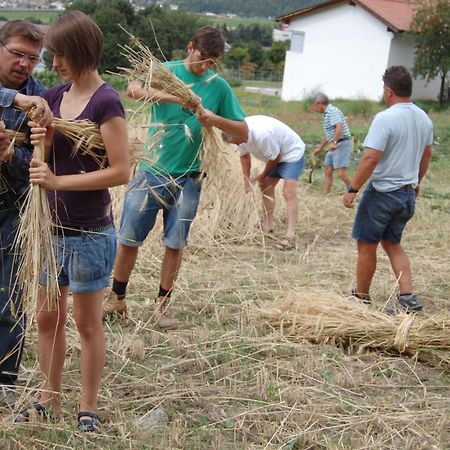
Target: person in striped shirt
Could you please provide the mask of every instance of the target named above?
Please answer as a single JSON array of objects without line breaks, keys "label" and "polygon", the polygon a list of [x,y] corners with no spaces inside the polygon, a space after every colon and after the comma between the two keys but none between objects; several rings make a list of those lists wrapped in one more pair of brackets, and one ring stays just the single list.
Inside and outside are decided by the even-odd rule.
[{"label": "person in striped shirt", "polygon": [[333,180],[333,171],[335,171],[347,187],[350,183],[350,178],[347,173],[348,168],[352,151],[352,139],[349,127],[346,119],[341,110],[331,104],[327,96],[324,93],[320,92],[315,95],[312,107],[314,111],[319,112],[323,114],[323,121],[324,135],[320,144],[313,152],[315,156],[319,155],[328,143],[328,151],[325,157],[324,164],[325,167],[324,172],[325,180],[324,178],[323,192],[327,195],[330,191]]}]

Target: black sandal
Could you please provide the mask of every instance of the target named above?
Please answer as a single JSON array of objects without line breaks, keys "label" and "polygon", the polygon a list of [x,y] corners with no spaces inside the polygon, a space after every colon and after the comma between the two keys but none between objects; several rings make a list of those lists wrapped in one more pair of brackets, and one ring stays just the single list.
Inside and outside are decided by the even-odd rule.
[{"label": "black sandal", "polygon": [[[99,430],[97,424],[98,420],[98,416],[94,413],[87,411],[80,411],[78,414],[78,430],[81,432],[97,433]],[[83,417],[89,417],[89,419],[84,418],[80,419]]]},{"label": "black sandal", "polygon": [[53,422],[57,420],[55,418],[48,409],[38,402],[34,402],[31,407],[21,410],[14,418],[13,423],[26,423],[30,421],[30,412],[33,408],[39,417],[44,421],[51,421]]}]

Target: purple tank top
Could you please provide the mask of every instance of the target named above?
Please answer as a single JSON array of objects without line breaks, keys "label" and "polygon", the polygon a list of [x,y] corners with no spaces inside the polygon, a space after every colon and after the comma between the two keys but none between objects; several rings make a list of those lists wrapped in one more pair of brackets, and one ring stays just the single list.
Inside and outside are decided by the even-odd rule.
[{"label": "purple tank top", "polygon": [[[55,224],[70,227],[86,227],[90,228],[106,226],[112,223],[111,198],[108,189],[89,191],[48,191],[48,197]],[[99,167],[98,163],[90,156],[76,154],[72,156],[74,144],[60,133],[56,132],[54,138],[53,146],[49,160],[49,166],[56,175],[66,175],[96,171]],[[113,117],[125,117],[124,109],[119,96],[109,84],[103,83],[92,96],[89,102],[77,119],[88,119],[100,126]],[[72,84],[68,83],[54,87],[47,92],[45,97],[55,117],[60,117],[60,106],[64,92],[68,91]]]}]

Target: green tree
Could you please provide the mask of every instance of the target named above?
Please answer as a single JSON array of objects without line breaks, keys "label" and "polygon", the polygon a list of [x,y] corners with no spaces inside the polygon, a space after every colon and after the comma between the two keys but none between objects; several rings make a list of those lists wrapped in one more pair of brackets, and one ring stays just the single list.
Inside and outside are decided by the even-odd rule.
[{"label": "green tree", "polygon": [[157,57],[164,61],[172,59],[174,50],[179,50],[186,49],[188,43],[192,38],[198,29],[206,24],[206,20],[196,15],[180,11],[171,11],[165,8],[153,7],[149,7],[137,13],[135,28],[135,35],[141,39]]},{"label": "green tree", "polygon": [[103,32],[104,40],[104,48],[99,69],[101,73],[108,71],[116,71],[118,66],[123,66],[127,64],[126,58],[120,54],[119,44],[123,44],[127,42],[129,38],[125,31],[122,30],[119,25],[131,32],[133,31],[135,19],[135,13],[129,1],[125,0],[77,0],[65,9],[70,10],[78,10],[82,11],[91,17],[97,24]]},{"label": "green tree", "polygon": [[439,76],[441,81],[439,96],[439,103],[442,105],[445,100],[445,90],[446,80],[450,67],[450,0],[422,0],[419,4],[411,25],[410,32],[414,39],[416,46],[416,51],[413,71],[414,75],[419,75],[429,80]]},{"label": "green tree", "polygon": [[239,69],[241,65],[249,61],[249,52],[247,47],[232,47],[225,55],[224,58],[224,62],[226,66],[232,69]]}]

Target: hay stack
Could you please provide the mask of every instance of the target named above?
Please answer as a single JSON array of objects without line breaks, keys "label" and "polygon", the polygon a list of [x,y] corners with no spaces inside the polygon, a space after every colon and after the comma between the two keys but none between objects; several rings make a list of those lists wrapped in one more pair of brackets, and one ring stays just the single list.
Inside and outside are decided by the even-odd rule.
[{"label": "hay stack", "polygon": [[257,318],[264,321],[267,325],[280,331],[283,336],[294,341],[308,341],[316,343],[326,343],[347,348],[354,351],[361,351],[365,349],[373,349],[388,353],[395,353],[415,357],[420,361],[450,371],[450,315],[443,313],[432,317],[410,314],[401,314],[394,316],[389,316],[366,306],[352,299],[343,298],[333,293],[320,291],[290,292],[279,304],[272,304],[258,308],[255,313]]}]

